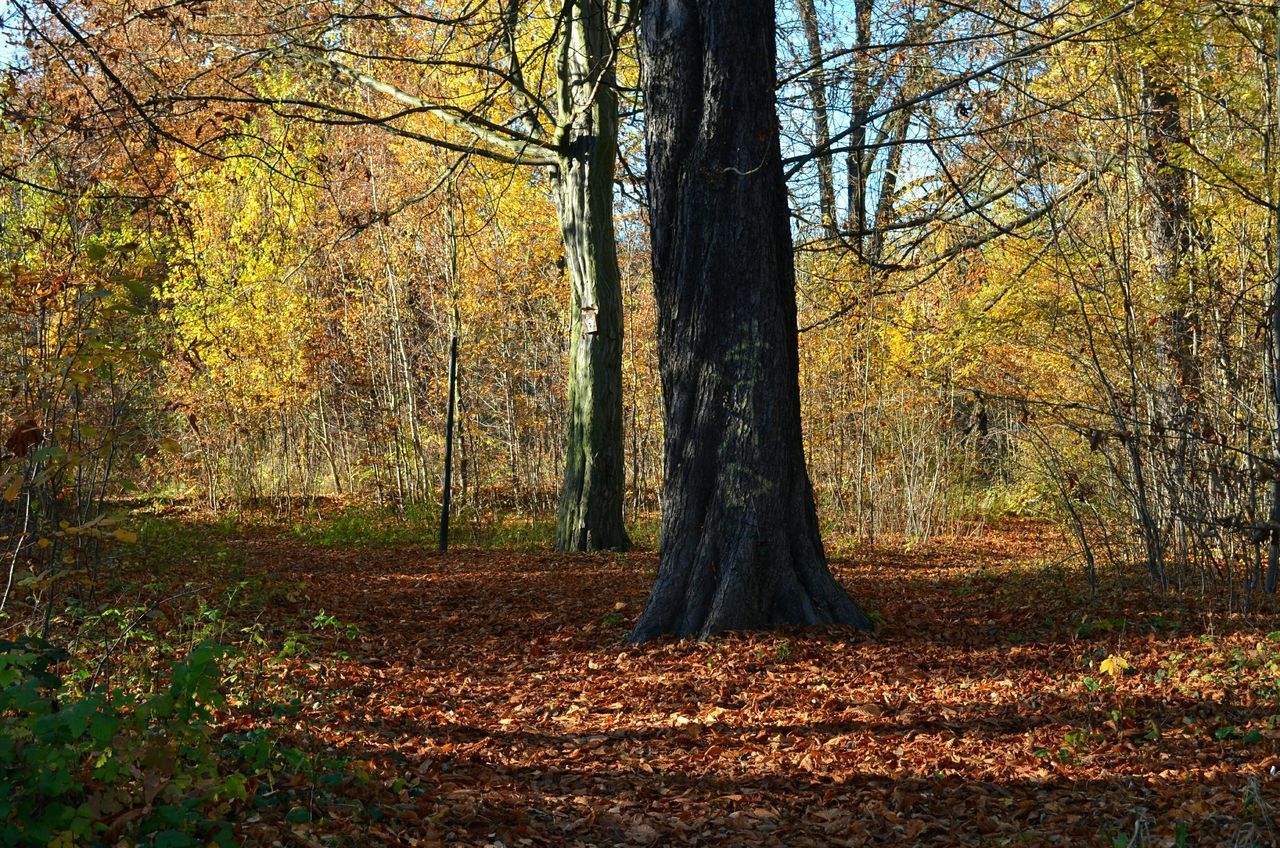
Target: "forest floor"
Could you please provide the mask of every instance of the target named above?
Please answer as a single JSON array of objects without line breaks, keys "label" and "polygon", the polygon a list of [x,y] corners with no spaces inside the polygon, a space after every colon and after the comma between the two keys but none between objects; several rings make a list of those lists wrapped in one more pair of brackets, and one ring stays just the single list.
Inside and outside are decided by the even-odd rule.
[{"label": "forest floor", "polygon": [[631,646],[623,640],[644,602],[657,560],[653,553],[584,555],[463,549],[442,555],[415,545],[318,544],[280,528],[226,533],[240,575],[284,588],[242,615],[261,655],[252,688],[222,714],[222,733],[244,733],[257,721],[244,698],[273,697],[294,704],[275,725],[302,748],[339,760],[350,778],[293,786],[294,815],[255,814],[238,828],[250,844],[463,845],[1275,845],[1280,807],[1280,625],[1275,616],[1228,616],[1160,605],[1140,585],[1121,591],[1111,579],[1093,596],[1076,565],[1051,564],[1055,535],[1037,524],[1011,521],[973,538],[948,538],[911,552],[864,546],[834,564],[842,583],[882,622],[876,634],[786,632]]}]

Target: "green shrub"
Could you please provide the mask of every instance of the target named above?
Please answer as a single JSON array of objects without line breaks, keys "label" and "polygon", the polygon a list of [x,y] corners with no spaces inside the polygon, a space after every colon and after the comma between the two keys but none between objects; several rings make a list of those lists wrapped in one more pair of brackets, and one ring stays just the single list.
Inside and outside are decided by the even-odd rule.
[{"label": "green shrub", "polygon": [[234,840],[225,816],[231,805],[245,800],[245,780],[240,774],[222,775],[214,748],[212,710],[222,705],[218,662],[227,652],[218,645],[205,641],[172,668],[169,685],[144,696],[93,688],[78,697],[54,671],[67,657],[39,641],[0,642],[0,846],[67,846],[118,843],[161,846],[232,845]]}]

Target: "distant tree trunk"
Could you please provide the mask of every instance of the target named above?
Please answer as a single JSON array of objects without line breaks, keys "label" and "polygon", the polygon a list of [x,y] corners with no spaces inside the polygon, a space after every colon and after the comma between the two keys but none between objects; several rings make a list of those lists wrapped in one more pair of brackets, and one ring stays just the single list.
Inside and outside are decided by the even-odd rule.
[{"label": "distant tree trunk", "polygon": [[855,54],[851,71],[851,91],[850,142],[847,157],[847,227],[853,233],[860,250],[864,250],[868,225],[867,203],[869,168],[875,154],[867,152],[868,122],[871,108],[875,101],[871,80],[871,55],[867,50],[871,41],[871,17],[875,0],[855,0]]},{"label": "distant tree trunk", "polygon": [[613,215],[613,184],[616,158],[617,96],[612,70],[600,79],[601,67],[612,68],[609,20],[603,3],[579,2],[566,4],[565,20],[567,47],[562,55],[559,114],[571,120],[560,129],[564,139],[557,177],[557,204],[571,286],[570,350],[566,460],[558,512],[557,548],[565,552],[628,548],[629,542],[622,519],[625,483],[622,387],[623,314]]},{"label": "distant tree trunk", "polygon": [[873,232],[868,235],[864,257],[870,263],[878,263],[882,261],[886,236],[895,209],[897,189],[906,137],[909,130],[914,112],[913,108],[908,107],[900,110],[893,119],[888,135],[890,145],[879,190],[873,222]]},{"label": "distant tree trunk", "polygon": [[[809,67],[807,85],[814,112],[815,146],[824,149],[830,144],[830,124],[828,102],[828,89],[825,70],[824,53],[815,0],[795,0],[800,15],[809,53]],[[828,238],[838,237],[839,225],[836,204],[833,159],[832,154],[827,151],[818,156],[817,163],[820,209],[824,235]]]},{"label": "distant tree trunk", "polygon": [[[1270,297],[1268,361],[1270,390],[1272,405],[1272,448],[1280,461],[1280,211],[1275,211],[1273,222],[1273,269]],[[1269,485],[1270,503],[1269,515],[1270,533],[1267,568],[1264,588],[1267,593],[1274,594],[1280,582],[1280,479],[1273,479]],[[1277,40],[1275,60],[1276,75],[1272,83],[1272,106],[1274,110],[1275,126],[1272,156],[1266,164],[1269,171],[1274,169],[1275,144],[1280,141],[1280,92],[1280,39]],[[1280,25],[1280,8],[1276,8],[1277,22]],[[1273,185],[1272,174],[1268,173],[1268,185]]]},{"label": "distant tree trunk", "polygon": [[1193,325],[1190,262],[1195,234],[1192,220],[1190,174],[1176,160],[1178,148],[1185,148],[1189,141],[1183,127],[1180,97],[1166,68],[1149,64],[1142,69],[1144,131],[1148,163],[1147,183],[1152,213],[1148,239],[1154,262],[1155,282],[1163,311],[1164,327],[1158,342],[1162,378],[1166,380],[1162,390],[1166,424],[1182,430],[1189,424],[1191,401],[1198,382],[1193,355]]},{"label": "distant tree trunk", "polygon": [[[1273,417],[1272,426],[1273,450],[1280,461],[1280,213],[1277,213],[1275,266],[1271,283],[1269,331],[1270,340],[1268,354],[1269,378]],[[1269,483],[1270,503],[1268,519],[1270,526],[1270,537],[1268,549],[1268,563],[1264,588],[1267,593],[1274,594],[1280,581],[1280,479],[1274,479]]]},{"label": "distant tree trunk", "polygon": [[665,419],[665,476],[659,572],[648,605],[630,638],[641,642],[664,634],[705,636],[726,630],[789,625],[845,624],[867,629],[870,620],[831,576],[823,550],[801,436],[794,266],[774,95],[776,53],[773,0],[647,0],[642,17],[653,260]]},{"label": "distant tree trunk", "polygon": [[[1190,432],[1198,418],[1196,406],[1201,383],[1195,357],[1194,270],[1191,266],[1196,233],[1192,218],[1190,173],[1178,162],[1178,153],[1190,142],[1183,127],[1182,103],[1170,68],[1154,61],[1141,67],[1143,122],[1147,159],[1146,182],[1151,212],[1148,239],[1153,261],[1154,289],[1161,314],[1155,345],[1157,375],[1154,379],[1155,434],[1159,439],[1167,429],[1172,449],[1156,481],[1160,513],[1156,525],[1160,533],[1168,536],[1159,543],[1164,554],[1175,553],[1181,563],[1187,555],[1184,547],[1178,544],[1187,508],[1186,488],[1200,484],[1193,479],[1193,453]],[[1166,581],[1164,561],[1157,564],[1162,589]]]}]

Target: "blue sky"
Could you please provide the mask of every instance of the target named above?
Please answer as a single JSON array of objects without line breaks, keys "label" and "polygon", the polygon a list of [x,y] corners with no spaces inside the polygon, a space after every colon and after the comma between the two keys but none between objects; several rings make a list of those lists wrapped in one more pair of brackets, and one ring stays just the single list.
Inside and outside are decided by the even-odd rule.
[{"label": "blue sky", "polygon": [[8,27],[11,17],[16,14],[16,10],[13,6],[11,0],[0,0],[0,67],[6,66],[15,54],[14,46],[8,42]]}]

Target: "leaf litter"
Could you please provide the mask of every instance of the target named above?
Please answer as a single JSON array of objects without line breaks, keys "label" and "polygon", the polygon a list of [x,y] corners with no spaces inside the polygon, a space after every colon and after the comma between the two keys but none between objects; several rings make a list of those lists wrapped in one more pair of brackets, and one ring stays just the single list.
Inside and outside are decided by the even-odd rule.
[{"label": "leaf litter", "polygon": [[240,541],[250,568],[300,586],[299,606],[328,609],[360,632],[289,661],[282,676],[303,695],[292,732],[358,761],[371,777],[357,804],[335,802],[302,824],[262,820],[241,825],[245,842],[295,844],[556,846],[567,845],[739,845],[743,846],[1277,844],[1272,820],[1280,768],[1280,641],[1275,616],[1221,616],[1208,609],[1161,607],[1142,587],[1117,580],[1095,597],[1071,568],[1045,565],[1045,528],[1011,521],[976,538],[950,538],[912,552],[865,546],[833,566],[849,591],[885,622],[873,637],[851,632],[775,632],[633,646],[624,637],[639,614],[656,565],[654,553],[569,555],[465,549],[443,555],[412,547],[345,551],[263,535]]}]

